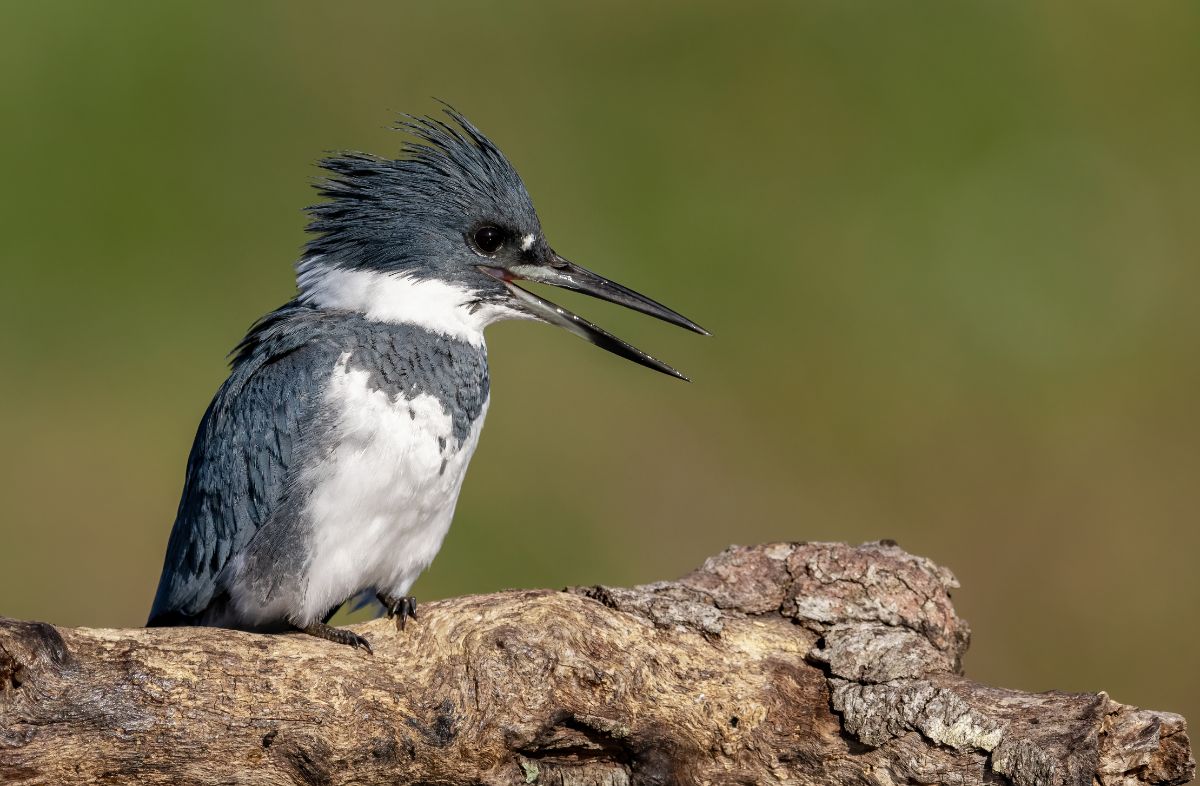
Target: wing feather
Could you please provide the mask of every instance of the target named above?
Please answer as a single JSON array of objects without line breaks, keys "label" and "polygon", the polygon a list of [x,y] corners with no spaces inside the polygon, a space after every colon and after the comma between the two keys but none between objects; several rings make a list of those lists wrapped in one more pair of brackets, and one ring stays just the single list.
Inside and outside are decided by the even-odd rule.
[{"label": "wing feather", "polygon": [[221,593],[220,576],[230,560],[243,550],[259,530],[284,504],[287,491],[298,466],[297,447],[317,417],[315,411],[338,350],[318,324],[320,316],[311,309],[292,303],[258,322],[236,350],[232,373],[215,396],[199,426],[188,461],[184,489],[168,545],[163,569],[148,625],[185,624],[202,614]]}]

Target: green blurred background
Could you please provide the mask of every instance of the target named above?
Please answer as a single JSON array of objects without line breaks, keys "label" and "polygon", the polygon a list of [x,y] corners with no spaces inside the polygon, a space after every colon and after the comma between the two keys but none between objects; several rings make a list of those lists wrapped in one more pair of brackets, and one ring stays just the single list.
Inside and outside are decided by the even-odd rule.
[{"label": "green blurred background", "polygon": [[0,497],[0,613],[72,625],[125,626],[142,624],[156,583],[194,427],[226,370],[224,357],[254,318],[289,299],[316,158],[329,148],[396,152],[395,112],[436,112],[435,95],[454,103],[496,140],[523,173],[552,241],[563,254],[669,303],[714,331],[707,340],[595,301],[563,300],[693,376],[689,386],[643,370],[540,324],[504,324],[490,330],[494,389],[491,416],[442,554],[414,590],[423,599],[517,587],[642,582],[679,575],[731,542],[893,539],[952,568],[964,584],[955,601],[976,632],[966,668],[978,679],[1024,689],[1108,690],[1118,700],[1200,716],[1197,668],[1200,337],[1200,7],[1194,3],[824,2],[770,4],[664,4],[6,3],[0,15],[2,283],[0,287]]}]

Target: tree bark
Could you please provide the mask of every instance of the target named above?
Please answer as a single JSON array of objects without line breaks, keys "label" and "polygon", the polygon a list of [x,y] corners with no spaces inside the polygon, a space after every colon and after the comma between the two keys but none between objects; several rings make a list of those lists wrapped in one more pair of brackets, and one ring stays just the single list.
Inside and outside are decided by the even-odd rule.
[{"label": "tree bark", "polygon": [[354,627],[373,642],[374,655],[302,635],[259,635],[216,629],[72,629],[0,618],[0,782],[7,784],[541,784],[545,786],[641,784],[1102,784],[1181,784],[1193,778],[1194,766],[1183,717],[1119,704],[1105,694],[1025,693],[979,685],[962,676],[960,665],[970,633],[952,607],[948,591],[958,585],[950,572],[884,541],[855,548],[840,544],[775,544],[726,550],[683,579],[627,589],[604,587],[509,592],[426,603],[403,632],[384,619]]}]

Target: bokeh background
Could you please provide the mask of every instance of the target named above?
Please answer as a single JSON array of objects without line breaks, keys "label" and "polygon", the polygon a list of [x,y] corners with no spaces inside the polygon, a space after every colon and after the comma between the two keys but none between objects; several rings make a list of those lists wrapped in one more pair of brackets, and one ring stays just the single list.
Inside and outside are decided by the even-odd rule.
[{"label": "bokeh background", "polygon": [[963,585],[955,601],[976,632],[966,668],[978,679],[1024,689],[1108,690],[1117,700],[1200,716],[1197,668],[1200,339],[1200,6],[1188,2],[815,2],[790,3],[6,3],[0,14],[0,265],[0,613],[75,626],[140,625],[155,587],[195,425],[226,371],[224,357],[254,318],[289,299],[316,159],[330,148],[396,152],[395,113],[437,111],[432,95],[453,102],[495,139],[522,171],[552,241],[565,255],[665,301],[714,331],[706,340],[596,301],[562,300],[693,376],[689,386],[634,366],[542,325],[504,324],[490,329],[494,391],[490,418],[442,554],[414,591],[423,599],[517,587],[643,582],[680,575],[726,545],[779,539],[860,541],[889,537],[954,569]]}]

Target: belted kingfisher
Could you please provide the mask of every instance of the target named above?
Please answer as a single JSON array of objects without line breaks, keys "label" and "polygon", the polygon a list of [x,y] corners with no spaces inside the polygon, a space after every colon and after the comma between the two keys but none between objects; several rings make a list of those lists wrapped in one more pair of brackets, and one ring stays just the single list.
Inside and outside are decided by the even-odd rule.
[{"label": "belted kingfisher", "polygon": [[231,372],[203,416],[187,464],[185,482],[148,625],[209,625],[260,631],[296,630],[370,651],[366,638],[326,623],[349,599],[377,600],[400,625],[416,611],[408,590],[441,547],[488,407],[490,387],[483,328],[501,319],[533,319],[560,326],[609,351],[682,380],[679,372],[557,305],[515,285],[520,280],[549,284],[607,300],[699,333],[708,333],[678,312],[562,258],[549,246],[521,178],[498,148],[463,116],[447,106],[450,121],[406,116],[397,126],[412,136],[396,161],[361,153],[342,153],[320,162],[333,176],[317,186],[326,201],[309,209],[311,239],[297,265],[297,297],[256,322],[233,352]]}]

